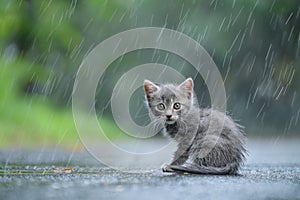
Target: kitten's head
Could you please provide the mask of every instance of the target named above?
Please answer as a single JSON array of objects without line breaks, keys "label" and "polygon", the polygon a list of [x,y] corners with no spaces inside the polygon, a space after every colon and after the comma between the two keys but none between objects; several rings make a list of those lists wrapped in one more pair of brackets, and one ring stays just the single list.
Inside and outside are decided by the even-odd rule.
[{"label": "kitten's head", "polygon": [[148,80],[144,80],[144,89],[146,94],[146,98],[149,108],[152,112],[153,116],[163,121],[168,124],[173,124],[189,111],[193,103],[193,79],[189,78],[179,85],[167,84],[161,85],[155,84]]}]

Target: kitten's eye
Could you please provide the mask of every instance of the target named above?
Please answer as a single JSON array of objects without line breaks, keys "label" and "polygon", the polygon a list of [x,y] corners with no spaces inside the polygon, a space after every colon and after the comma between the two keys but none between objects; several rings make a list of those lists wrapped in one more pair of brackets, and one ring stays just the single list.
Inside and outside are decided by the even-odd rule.
[{"label": "kitten's eye", "polygon": [[160,110],[164,110],[165,108],[164,104],[162,103],[161,103],[157,105],[157,109]]},{"label": "kitten's eye", "polygon": [[181,107],[180,103],[175,103],[173,106],[173,107],[175,110],[179,110]]}]

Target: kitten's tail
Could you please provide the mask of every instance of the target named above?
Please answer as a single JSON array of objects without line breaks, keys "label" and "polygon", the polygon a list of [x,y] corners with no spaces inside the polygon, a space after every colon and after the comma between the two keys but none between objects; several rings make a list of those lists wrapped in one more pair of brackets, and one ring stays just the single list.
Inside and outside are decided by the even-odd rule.
[{"label": "kitten's tail", "polygon": [[212,175],[235,175],[237,174],[237,170],[238,168],[236,164],[231,164],[227,165],[224,167],[216,167],[200,166],[193,164],[185,164],[183,165],[172,165],[168,166],[174,171],[172,172],[187,173],[193,174]]}]

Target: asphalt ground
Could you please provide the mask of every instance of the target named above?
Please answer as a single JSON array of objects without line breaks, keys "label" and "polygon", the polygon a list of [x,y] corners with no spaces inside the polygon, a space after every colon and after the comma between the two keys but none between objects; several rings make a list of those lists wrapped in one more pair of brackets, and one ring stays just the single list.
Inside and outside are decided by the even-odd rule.
[{"label": "asphalt ground", "polygon": [[0,199],[53,199],[57,200],[64,199],[178,199],[273,199],[300,199],[300,139],[294,139],[266,138],[262,139],[249,140],[247,145],[249,153],[246,163],[241,169],[239,176],[213,176],[168,174],[162,173],[159,167],[153,167],[146,164],[135,169],[128,169],[128,172],[112,169],[98,162],[88,152],[71,152],[54,149],[33,150],[13,149],[0,151]]}]

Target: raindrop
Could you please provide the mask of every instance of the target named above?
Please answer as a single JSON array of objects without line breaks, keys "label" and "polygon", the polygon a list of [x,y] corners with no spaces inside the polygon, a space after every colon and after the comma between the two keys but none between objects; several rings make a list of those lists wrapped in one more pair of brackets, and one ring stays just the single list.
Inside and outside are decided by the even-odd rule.
[{"label": "raindrop", "polygon": [[263,110],[266,104],[267,103],[263,103],[263,104],[260,109],[256,117],[257,119],[259,117]]},{"label": "raindrop", "polygon": [[296,126],[298,122],[300,113],[300,108],[299,106],[298,110],[295,121],[294,125],[295,123],[295,127]]},{"label": "raindrop", "polygon": [[290,14],[285,23],[285,24],[289,24],[288,23],[292,17],[294,13],[293,12],[291,13]]},{"label": "raindrop", "polygon": [[241,29],[240,29],[233,42],[231,46],[228,51],[228,52],[232,52],[231,51],[237,40],[241,32]]}]

